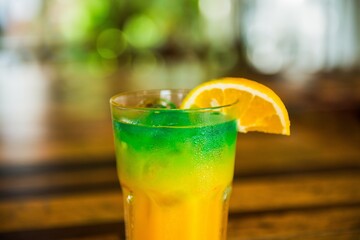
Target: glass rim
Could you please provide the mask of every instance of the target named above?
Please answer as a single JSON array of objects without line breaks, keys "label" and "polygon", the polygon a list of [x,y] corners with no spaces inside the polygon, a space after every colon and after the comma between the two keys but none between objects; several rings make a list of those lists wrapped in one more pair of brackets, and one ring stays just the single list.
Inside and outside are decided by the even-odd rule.
[{"label": "glass rim", "polygon": [[161,108],[143,107],[129,106],[125,106],[116,102],[116,99],[122,96],[129,96],[141,93],[146,93],[150,94],[151,92],[155,93],[156,92],[165,91],[170,93],[175,91],[179,92],[188,93],[192,90],[183,88],[179,89],[173,89],[169,88],[171,89],[153,89],[135,90],[125,91],[118,93],[114,95],[110,98],[110,103],[111,107],[115,107],[116,109],[123,110],[145,111],[158,111],[163,112],[168,111],[172,111],[177,112],[175,111],[184,112],[192,112],[211,111],[215,111],[220,109],[227,108],[233,106],[238,103],[238,100],[234,101],[233,103],[222,105],[212,107],[198,108],[191,108],[187,109],[173,108],[172,109],[168,108]]}]

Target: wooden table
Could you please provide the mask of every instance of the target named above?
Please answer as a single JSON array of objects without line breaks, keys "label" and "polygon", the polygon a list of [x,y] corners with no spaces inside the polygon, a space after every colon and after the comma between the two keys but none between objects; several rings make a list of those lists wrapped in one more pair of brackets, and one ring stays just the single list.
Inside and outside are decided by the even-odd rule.
[{"label": "wooden table", "polygon": [[[228,239],[259,240],[295,239],[300,240],[360,240],[360,124],[359,113],[353,110],[290,109],[292,124],[292,135],[288,137],[255,133],[239,134],[238,138],[235,177],[230,206],[228,230]],[[107,109],[97,114],[82,111],[84,105],[74,110],[71,104],[50,105],[40,120],[19,120],[7,125],[6,130],[3,124],[2,131],[10,131],[11,138],[2,137],[0,149],[0,239],[124,239],[122,196],[116,174],[111,125],[108,109],[107,95],[100,108]],[[16,137],[24,128],[17,129],[22,124],[27,124],[25,130],[36,129],[35,133],[28,133],[31,137]]]}]

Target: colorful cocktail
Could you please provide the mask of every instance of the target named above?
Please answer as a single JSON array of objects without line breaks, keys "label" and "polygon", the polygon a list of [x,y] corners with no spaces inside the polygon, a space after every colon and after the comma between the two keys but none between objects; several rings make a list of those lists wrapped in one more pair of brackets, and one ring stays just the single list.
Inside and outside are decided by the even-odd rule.
[{"label": "colorful cocktail", "polygon": [[[121,94],[113,97],[111,101],[118,170],[120,181],[124,195],[126,233],[128,240],[177,240],[224,240],[226,236],[226,228],[229,196],[231,192],[231,184],[233,176],[235,148],[237,131],[244,133],[254,131],[277,134],[290,135],[290,122],[287,110],[279,96],[269,88],[257,82],[242,78],[224,78],[203,83],[189,92],[178,90],[143,91]],[[180,109],[172,108],[180,105]]]},{"label": "colorful cocktail", "polygon": [[[156,105],[143,103],[159,100],[179,104],[188,92],[181,90],[158,90],[126,93],[114,96],[111,101],[118,173],[124,197],[126,234],[128,240],[144,240],[148,239],[159,240],[165,239],[174,240],[221,240],[226,239],[226,227],[228,211],[228,203],[233,175],[237,128],[235,119],[220,112],[225,108],[231,108],[232,105],[201,109],[190,109],[186,110],[162,108],[152,108]],[[144,108],[147,104],[151,108]]]}]

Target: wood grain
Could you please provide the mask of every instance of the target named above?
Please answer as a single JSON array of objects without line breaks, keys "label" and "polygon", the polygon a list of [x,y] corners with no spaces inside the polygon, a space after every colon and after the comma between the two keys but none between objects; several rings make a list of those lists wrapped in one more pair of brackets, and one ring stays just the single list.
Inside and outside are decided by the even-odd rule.
[{"label": "wood grain", "polygon": [[[283,240],[287,239],[304,240],[360,240],[360,147],[360,122],[358,116],[352,112],[309,112],[292,112],[292,135],[288,137],[255,133],[238,135],[234,182],[230,205],[228,232],[228,240]],[[33,143],[21,142],[8,145],[1,142],[0,149],[0,239],[106,239],[124,239],[122,196],[117,177],[109,117],[97,117],[89,120],[89,116],[63,115],[60,110],[56,110],[58,118],[52,117],[48,126],[49,130],[47,137]]]},{"label": "wood grain", "polygon": [[[262,236],[266,239],[270,239],[274,236],[285,237],[300,237],[302,233],[309,237],[325,234],[355,234],[360,228],[360,190],[358,186],[360,182],[360,171],[355,171],[330,173],[295,175],[272,177],[237,179],[234,185],[230,205],[229,238],[234,240],[238,236],[250,237],[255,236]],[[108,191],[100,191],[95,193],[73,194],[66,196],[50,196],[21,199],[0,200],[0,219],[6,219],[0,226],[0,233],[7,233],[73,227],[89,226],[106,223],[121,223],[123,219],[122,197],[120,189]],[[305,231],[301,231],[304,227]]]},{"label": "wood grain", "polygon": [[264,213],[257,215],[240,216],[229,221],[228,230],[228,239],[247,239],[256,240],[260,239],[264,240],[281,239],[349,239],[358,240],[360,236],[360,205],[348,207],[339,207],[319,209],[303,210],[294,210],[279,212]]}]

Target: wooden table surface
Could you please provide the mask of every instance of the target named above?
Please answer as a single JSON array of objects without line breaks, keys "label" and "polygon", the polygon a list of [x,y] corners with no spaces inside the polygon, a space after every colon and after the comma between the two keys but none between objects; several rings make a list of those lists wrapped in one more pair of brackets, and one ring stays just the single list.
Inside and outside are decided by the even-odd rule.
[{"label": "wooden table surface", "polygon": [[[292,135],[288,137],[257,133],[239,134],[237,146],[236,167],[230,206],[228,230],[228,239],[259,240],[295,239],[302,240],[360,240],[360,113],[352,109],[345,110],[297,109],[290,109]],[[45,115],[38,119],[18,119],[6,124],[4,118],[1,126],[2,136],[0,150],[0,239],[124,239],[122,195],[116,174],[111,124],[108,109],[108,98],[98,107],[105,109],[98,114],[87,111],[81,112],[85,107],[72,108],[71,104],[48,105]]]}]

